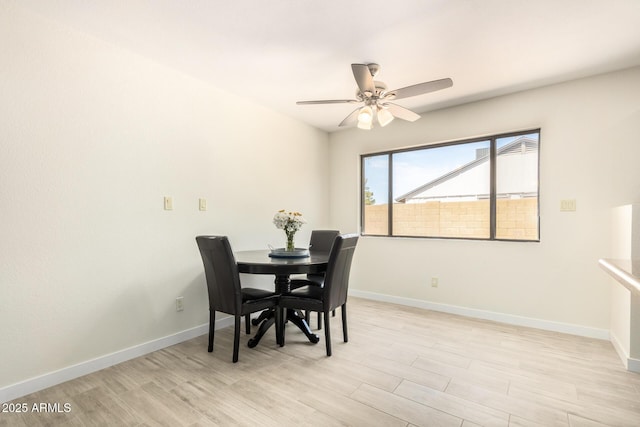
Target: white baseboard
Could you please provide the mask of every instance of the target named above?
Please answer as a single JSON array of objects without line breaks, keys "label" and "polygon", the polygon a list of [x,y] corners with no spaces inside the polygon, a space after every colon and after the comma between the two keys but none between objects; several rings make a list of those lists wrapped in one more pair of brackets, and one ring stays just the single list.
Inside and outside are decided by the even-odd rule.
[{"label": "white baseboard", "polygon": [[613,346],[623,363],[626,369],[633,372],[640,373],[640,360],[630,357],[628,353],[620,343],[617,337],[611,332],[611,338],[610,340]]},{"label": "white baseboard", "polygon": [[637,372],[635,373],[640,373],[640,359],[636,359],[628,357],[626,363],[626,367],[628,371]]},{"label": "white baseboard", "polygon": [[577,325],[551,321],[477,309],[407,298],[350,289],[348,294],[356,297],[392,303],[465,316],[520,326],[530,327],[545,330],[599,339],[610,340],[609,330],[588,327]]},{"label": "white baseboard", "polygon": [[[0,404],[35,392],[109,367],[117,364],[208,333],[208,324],[204,324],[166,337],[157,339],[74,365],[14,384],[0,388]],[[465,316],[516,325],[606,340],[610,340],[609,330],[600,329],[507,314],[419,300],[351,289],[348,294],[358,297]],[[634,359],[620,355],[628,370],[640,373],[640,360]],[[227,317],[216,321],[216,329],[224,328],[233,324],[233,317]],[[615,349],[620,353],[620,349],[614,344]]]},{"label": "white baseboard", "polygon": [[[109,354],[36,377],[0,388],[0,403],[7,402],[38,391],[109,367],[123,362],[182,342],[208,333],[209,326],[208,323],[186,330]],[[216,330],[222,328],[233,325],[233,317],[226,317],[216,321]]]}]

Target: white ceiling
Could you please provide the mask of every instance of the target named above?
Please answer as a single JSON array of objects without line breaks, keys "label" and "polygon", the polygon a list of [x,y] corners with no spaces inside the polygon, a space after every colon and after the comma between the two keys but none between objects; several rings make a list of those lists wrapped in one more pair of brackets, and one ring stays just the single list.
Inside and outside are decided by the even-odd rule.
[{"label": "white ceiling", "polygon": [[609,71],[640,65],[640,0],[394,0],[103,0],[20,0],[18,4],[60,22],[210,83],[218,88],[237,94],[327,131],[338,130],[337,124],[356,107],[348,104],[296,106],[295,100],[354,98],[356,86],[349,64],[375,62],[382,67],[376,78],[394,89],[426,81],[449,77],[455,82],[453,87],[442,91],[396,101],[400,105],[422,112]]}]

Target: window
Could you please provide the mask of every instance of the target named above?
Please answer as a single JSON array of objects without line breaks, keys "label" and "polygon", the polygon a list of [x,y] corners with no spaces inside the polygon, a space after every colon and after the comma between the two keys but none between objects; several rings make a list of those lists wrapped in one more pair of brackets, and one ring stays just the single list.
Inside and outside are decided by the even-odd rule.
[{"label": "window", "polygon": [[361,156],[362,186],[362,234],[369,235],[533,241],[539,241],[539,205],[538,200],[539,130],[523,132],[380,153]]}]

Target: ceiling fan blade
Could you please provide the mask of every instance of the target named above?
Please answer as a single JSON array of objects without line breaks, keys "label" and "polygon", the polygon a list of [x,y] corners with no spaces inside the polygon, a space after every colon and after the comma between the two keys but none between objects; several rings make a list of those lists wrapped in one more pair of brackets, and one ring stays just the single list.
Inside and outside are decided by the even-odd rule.
[{"label": "ceiling fan blade", "polygon": [[362,93],[368,92],[374,94],[376,90],[374,81],[371,72],[369,68],[366,64],[351,64],[352,70],[356,81],[359,88]]},{"label": "ceiling fan blade", "polygon": [[389,112],[395,117],[404,120],[412,122],[418,120],[421,116],[417,114],[410,110],[393,103],[386,103],[382,105],[388,108]]},{"label": "ceiling fan blade", "polygon": [[356,123],[358,119],[358,115],[360,111],[360,108],[357,108],[344,119],[339,125],[340,127],[347,126],[351,125]]},{"label": "ceiling fan blade", "polygon": [[451,87],[453,85],[453,81],[449,78],[437,80],[422,83],[390,91],[387,92],[390,99],[398,99],[410,97],[432,92]]},{"label": "ceiling fan blade", "polygon": [[347,99],[344,99],[340,100],[325,100],[303,101],[297,101],[296,104],[299,105],[306,105],[321,104],[325,104],[346,103],[357,103],[361,101],[357,100]]}]

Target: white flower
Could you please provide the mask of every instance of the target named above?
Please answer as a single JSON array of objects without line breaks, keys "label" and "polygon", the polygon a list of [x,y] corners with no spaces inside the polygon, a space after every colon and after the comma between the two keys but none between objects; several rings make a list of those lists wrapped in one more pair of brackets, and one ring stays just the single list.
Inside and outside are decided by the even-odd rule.
[{"label": "white flower", "polygon": [[300,229],[302,225],[306,223],[306,221],[303,217],[301,213],[297,212],[285,212],[285,210],[279,210],[274,216],[273,221],[275,225],[278,229],[283,229],[287,234],[294,233]]}]

